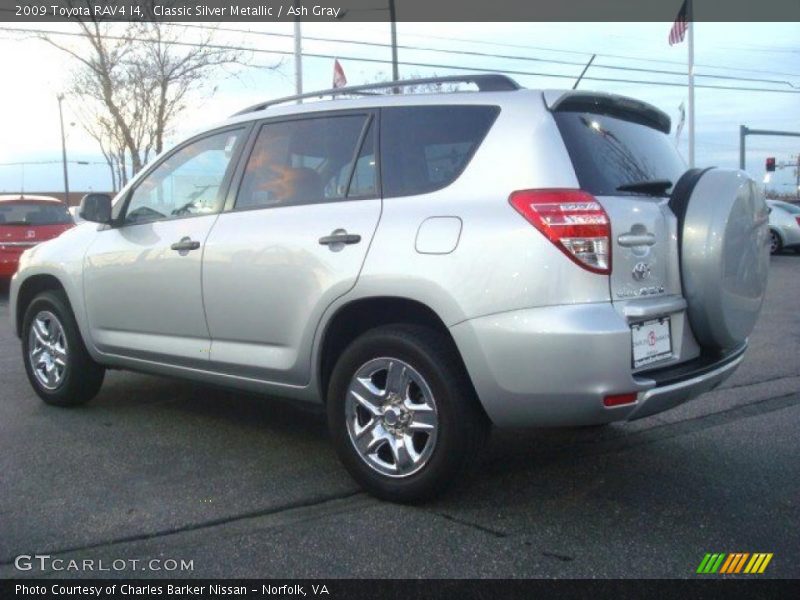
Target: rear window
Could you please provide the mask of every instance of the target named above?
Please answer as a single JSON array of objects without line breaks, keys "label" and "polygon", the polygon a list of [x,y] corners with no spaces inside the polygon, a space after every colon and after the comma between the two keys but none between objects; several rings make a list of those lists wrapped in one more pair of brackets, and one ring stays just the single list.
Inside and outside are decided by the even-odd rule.
[{"label": "rear window", "polygon": [[5,202],[0,205],[0,225],[40,225],[69,224],[73,222],[66,206],[60,203],[28,202]]},{"label": "rear window", "polygon": [[419,106],[381,109],[381,169],[384,197],[407,196],[435,191],[452,183],[462,172],[489,130],[499,112],[499,108],[490,106]]},{"label": "rear window", "polygon": [[686,168],[672,141],[668,135],[651,127],[612,116],[585,112],[559,111],[554,116],[573,164],[581,189],[597,196],[608,195],[621,195],[617,188],[622,185],[640,182],[666,179],[675,184]]}]

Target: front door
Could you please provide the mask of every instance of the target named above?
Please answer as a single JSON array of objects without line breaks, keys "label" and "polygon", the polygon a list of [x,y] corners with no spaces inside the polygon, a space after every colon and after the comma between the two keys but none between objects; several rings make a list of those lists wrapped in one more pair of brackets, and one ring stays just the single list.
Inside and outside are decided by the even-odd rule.
[{"label": "front door", "polygon": [[190,141],[163,159],[133,187],[126,199],[127,203],[115,225],[100,232],[88,251],[84,263],[85,300],[92,339],[101,352],[136,358],[181,364],[208,363],[209,335],[202,303],[201,274],[203,246],[223,203],[239,148],[244,143],[245,129],[225,130]]},{"label": "front door", "polygon": [[211,339],[211,361],[214,369],[257,379],[297,385],[308,384],[310,373],[310,351],[316,327],[327,306],[354,286],[380,216],[381,201],[377,186],[374,115],[366,111],[264,123],[260,128],[242,176],[236,199],[230,210],[221,214],[207,239],[203,267],[203,292]]}]

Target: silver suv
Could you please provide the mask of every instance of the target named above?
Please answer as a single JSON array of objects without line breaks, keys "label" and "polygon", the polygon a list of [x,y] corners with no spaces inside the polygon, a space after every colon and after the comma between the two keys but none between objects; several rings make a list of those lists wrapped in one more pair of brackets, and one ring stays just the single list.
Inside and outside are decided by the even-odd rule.
[{"label": "silver suv", "polygon": [[187,140],[154,161],[114,198],[90,194],[82,202],[83,225],[25,252],[10,290],[11,313],[32,387],[45,402],[65,407],[86,402],[98,393],[106,368],[122,368],[187,378],[325,405],[336,450],[352,476],[373,495],[402,502],[428,498],[459,478],[475,460],[491,426],[577,426],[632,420],[666,410],[717,386],[739,366],[764,297],[768,268],[768,212],[757,186],[741,170],[687,170],[668,135],[671,121],[660,109],[633,99],[601,93],[526,90],[502,75],[479,75],[391,84],[395,88],[460,81],[478,89],[453,93],[383,94],[377,85],[331,90],[308,95],[350,97],[296,105],[294,97],[255,106]]}]

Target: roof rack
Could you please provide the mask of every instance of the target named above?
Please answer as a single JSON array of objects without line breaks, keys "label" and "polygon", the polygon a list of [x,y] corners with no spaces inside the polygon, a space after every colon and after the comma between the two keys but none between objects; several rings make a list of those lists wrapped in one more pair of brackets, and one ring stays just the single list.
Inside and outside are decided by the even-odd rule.
[{"label": "roof rack", "polygon": [[419,85],[453,83],[474,83],[480,92],[509,91],[521,89],[520,85],[510,77],[500,74],[488,74],[462,75],[412,79],[361,85],[336,88],[284,97],[256,104],[237,112],[232,116],[237,116],[265,109],[272,106],[309,98],[317,98],[327,96],[350,95],[375,95],[370,91],[391,88],[399,88]]}]

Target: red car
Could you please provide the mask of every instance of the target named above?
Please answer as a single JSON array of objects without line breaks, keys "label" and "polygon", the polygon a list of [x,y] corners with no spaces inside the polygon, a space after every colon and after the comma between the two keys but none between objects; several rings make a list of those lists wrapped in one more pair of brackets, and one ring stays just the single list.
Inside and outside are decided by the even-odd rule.
[{"label": "red car", "polygon": [[56,237],[66,230],[74,226],[74,222],[65,204],[55,198],[43,196],[19,195],[0,195],[0,278],[8,279],[17,271],[19,257],[23,251],[39,243]]}]

